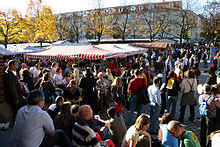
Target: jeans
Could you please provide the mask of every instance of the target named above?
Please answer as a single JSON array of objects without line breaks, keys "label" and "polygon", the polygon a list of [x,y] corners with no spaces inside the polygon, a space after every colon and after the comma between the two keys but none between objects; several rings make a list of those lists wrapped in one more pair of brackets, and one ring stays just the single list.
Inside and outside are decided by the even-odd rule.
[{"label": "jeans", "polygon": [[160,108],[161,106],[156,104],[155,106],[151,105],[150,106],[150,116],[151,124],[149,130],[150,133],[155,132],[156,132],[156,128],[158,125],[159,121],[158,120],[160,112]]},{"label": "jeans", "polygon": [[53,136],[45,136],[40,146],[41,147],[53,147],[54,145],[58,145],[62,147],[73,147],[72,143],[71,142],[68,137],[64,131],[59,129],[60,130],[56,130],[55,133],[55,135]]},{"label": "jeans", "polygon": [[206,147],[207,146],[208,138],[207,140],[208,136],[208,118],[206,116],[202,116],[201,123],[200,137],[200,141],[201,147]]},{"label": "jeans", "polygon": [[[178,98],[178,96],[168,96],[167,104],[166,109],[166,111],[170,113],[170,111],[173,117],[174,118],[175,118],[176,106]],[[170,110],[171,107],[171,112]]]},{"label": "jeans", "polygon": [[[133,121],[134,117],[134,112],[137,108],[137,117],[141,115],[141,111],[143,104],[140,104],[138,101],[138,95],[131,95],[130,104],[130,108],[129,119],[129,123],[130,125],[134,123]],[[136,117],[135,118],[136,120]]]}]

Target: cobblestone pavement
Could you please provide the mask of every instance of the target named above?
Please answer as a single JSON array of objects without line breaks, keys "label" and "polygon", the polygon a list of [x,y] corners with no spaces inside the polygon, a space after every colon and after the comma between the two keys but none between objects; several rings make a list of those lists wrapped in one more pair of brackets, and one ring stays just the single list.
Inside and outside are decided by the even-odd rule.
[{"label": "cobblestone pavement", "polygon": [[[188,119],[189,115],[190,117],[189,107],[186,108],[185,116],[183,125],[187,130],[191,130],[192,131],[197,135],[198,139],[200,138],[200,117],[198,105],[195,108],[195,118],[194,122],[190,122]],[[12,130],[11,128],[6,131],[4,131],[0,130],[0,146],[4,147],[8,147],[9,145],[9,141]],[[206,80],[208,76],[208,74],[204,72],[207,69],[201,68],[201,75],[200,77],[202,85]],[[178,119],[180,112],[180,104],[179,106],[180,100],[180,93],[179,96],[177,104],[176,114],[175,119]],[[125,122],[128,122],[128,115],[129,111],[124,108],[123,107],[123,111],[122,115],[125,120]],[[150,108],[149,104],[148,104],[143,107],[143,113],[150,114]],[[109,119],[108,118],[105,113],[104,115],[100,115],[102,119],[107,120],[105,119]],[[198,102],[198,96],[199,98],[198,92],[196,95],[197,100]],[[156,136],[154,135],[151,137],[156,138]]]}]

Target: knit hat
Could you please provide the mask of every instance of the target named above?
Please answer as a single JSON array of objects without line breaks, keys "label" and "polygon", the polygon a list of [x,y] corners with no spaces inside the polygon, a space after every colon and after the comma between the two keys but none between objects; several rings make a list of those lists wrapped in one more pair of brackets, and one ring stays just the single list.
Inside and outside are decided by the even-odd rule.
[{"label": "knit hat", "polygon": [[85,120],[89,120],[93,118],[93,112],[90,106],[88,105],[83,105],[79,107],[78,114],[80,118]]}]

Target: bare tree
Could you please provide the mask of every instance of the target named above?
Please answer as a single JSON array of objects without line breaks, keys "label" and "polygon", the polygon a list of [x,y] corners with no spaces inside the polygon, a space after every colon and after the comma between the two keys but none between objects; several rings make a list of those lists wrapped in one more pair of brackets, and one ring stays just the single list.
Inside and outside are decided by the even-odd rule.
[{"label": "bare tree", "polygon": [[157,8],[151,8],[146,11],[147,12],[142,13],[143,17],[142,24],[142,28],[141,32],[147,34],[148,38],[149,36],[150,41],[153,41],[155,37],[157,37],[159,33],[162,29],[166,28],[167,24],[166,21],[168,17],[168,12],[163,9],[159,7],[155,7]]},{"label": "bare tree", "polygon": [[125,40],[125,36],[126,38],[130,33],[130,25],[129,21],[130,19],[130,15],[128,11],[128,9],[124,8],[119,8],[119,10],[116,10],[113,15],[113,21],[112,26],[113,26],[110,32],[110,34],[120,37],[123,40]]},{"label": "bare tree", "polygon": [[184,4],[183,3],[184,7],[182,6],[179,7],[178,11],[176,11],[173,15],[173,16],[170,21],[171,23],[172,28],[173,26],[173,31],[169,32],[169,36],[170,35],[174,37],[179,39],[180,41],[181,46],[183,42],[183,39],[187,40],[187,42],[191,39],[190,36],[194,30],[195,29],[197,28],[198,24],[198,15],[193,11],[196,7],[193,6],[197,6],[196,1],[192,1],[186,0]]},{"label": "bare tree", "polygon": [[141,19],[142,19],[141,15],[140,15],[137,13],[134,13],[130,14],[130,34],[134,40],[135,39],[138,38],[136,37],[141,35],[143,34],[139,32],[141,32],[140,24],[141,26]]},{"label": "bare tree", "polygon": [[82,38],[83,34],[82,36],[83,32],[83,27],[84,21],[83,23],[82,17],[80,17],[76,19],[72,17],[68,18],[70,19],[69,24],[70,27],[69,32],[69,37],[71,41],[77,41],[75,42],[79,43],[79,40]]},{"label": "bare tree", "polygon": [[215,45],[220,38],[220,2],[214,1],[208,3],[204,7],[204,11],[202,17],[202,27],[201,36],[203,37],[209,41],[212,41]]},{"label": "bare tree", "polygon": [[56,29],[57,27],[57,32],[59,39],[59,40],[63,40],[67,39],[68,35],[69,26],[68,28],[67,24],[67,21],[65,17],[61,17],[60,19],[58,16],[57,20]]}]

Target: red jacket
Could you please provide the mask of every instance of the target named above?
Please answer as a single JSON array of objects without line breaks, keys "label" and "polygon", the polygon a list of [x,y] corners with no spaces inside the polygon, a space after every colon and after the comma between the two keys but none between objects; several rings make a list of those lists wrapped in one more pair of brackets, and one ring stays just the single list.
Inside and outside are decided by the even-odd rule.
[{"label": "red jacket", "polygon": [[[142,87],[142,79],[140,78],[135,78],[133,79],[129,82],[128,89],[129,92],[130,90],[132,95],[137,95],[141,89]],[[145,80],[144,84],[145,82],[145,86],[147,89],[147,81],[145,78],[144,82]]]}]

